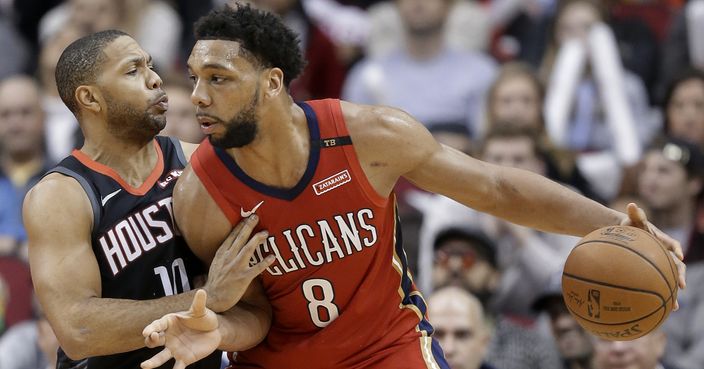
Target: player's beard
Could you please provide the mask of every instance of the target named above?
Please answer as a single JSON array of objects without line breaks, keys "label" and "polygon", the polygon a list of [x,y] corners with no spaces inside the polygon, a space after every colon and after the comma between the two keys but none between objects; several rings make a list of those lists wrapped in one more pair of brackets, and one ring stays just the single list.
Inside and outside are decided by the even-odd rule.
[{"label": "player's beard", "polygon": [[243,147],[251,143],[256,138],[258,130],[258,120],[256,110],[258,103],[259,88],[257,88],[249,104],[234,117],[224,124],[225,132],[221,137],[216,137],[209,135],[208,139],[212,145],[225,149],[232,148],[238,148]]},{"label": "player's beard", "polygon": [[140,111],[128,103],[115,99],[108,93],[104,93],[107,105],[107,125],[109,133],[119,138],[137,143],[144,144],[152,140],[166,125],[166,119],[165,114],[155,114],[151,113],[147,110]]}]

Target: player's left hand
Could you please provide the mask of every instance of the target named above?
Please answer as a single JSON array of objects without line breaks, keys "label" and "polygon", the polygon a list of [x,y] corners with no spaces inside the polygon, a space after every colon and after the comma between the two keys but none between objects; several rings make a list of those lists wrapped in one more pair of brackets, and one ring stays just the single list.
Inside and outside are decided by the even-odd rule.
[{"label": "player's left hand", "polygon": [[[678,284],[680,289],[684,289],[686,285],[685,277],[686,267],[682,260],[684,258],[682,249],[680,242],[667,235],[647,220],[646,216],[644,211],[634,203],[629,203],[627,207],[627,213],[628,217],[622,221],[621,225],[627,225],[637,227],[646,230],[657,238],[665,248],[669,250],[677,267],[678,273]],[[674,310],[678,310],[679,306],[677,300],[675,303]]]},{"label": "player's left hand", "polygon": [[163,350],[149,359],[141,363],[141,368],[148,369],[159,367],[172,358],[176,359],[173,369],[185,369],[189,365],[208,356],[217,349],[221,342],[222,337],[218,328],[219,324],[217,314],[206,308],[207,293],[203,290],[198,290],[195,295],[190,310],[168,314],[148,325],[143,331],[146,346],[152,348],[160,346],[165,346]]}]

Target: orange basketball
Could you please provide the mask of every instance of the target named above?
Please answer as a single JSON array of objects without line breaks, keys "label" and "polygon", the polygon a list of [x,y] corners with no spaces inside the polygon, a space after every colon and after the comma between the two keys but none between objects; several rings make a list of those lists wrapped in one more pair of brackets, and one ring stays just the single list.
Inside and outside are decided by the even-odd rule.
[{"label": "orange basketball", "polygon": [[562,291],[565,302],[569,310],[581,326],[593,334],[607,340],[631,340],[642,336],[653,330],[665,321],[672,309],[677,296],[677,275],[676,266],[669,253],[656,238],[647,232],[638,228],[627,226],[611,226],[596,230],[585,236],[568,256],[562,276]]}]

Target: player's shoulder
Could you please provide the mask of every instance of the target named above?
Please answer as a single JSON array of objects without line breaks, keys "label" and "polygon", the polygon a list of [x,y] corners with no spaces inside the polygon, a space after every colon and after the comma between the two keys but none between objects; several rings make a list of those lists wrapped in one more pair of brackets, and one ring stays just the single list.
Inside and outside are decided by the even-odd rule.
[{"label": "player's shoulder", "polygon": [[348,129],[353,138],[374,139],[394,138],[403,133],[410,133],[421,126],[411,115],[400,109],[388,106],[374,105],[367,105],[357,104],[345,101],[340,101],[343,116]]},{"label": "player's shoulder", "polygon": [[371,150],[382,156],[393,155],[400,156],[409,161],[414,157],[425,157],[437,149],[437,144],[427,129],[411,115],[400,109],[384,106],[360,105],[342,101],[341,107],[347,128],[354,143],[361,151]]},{"label": "player's shoulder", "polygon": [[59,173],[49,173],[30,189],[24,199],[24,206],[25,210],[31,210],[36,208],[43,209],[59,206],[64,207],[70,207],[76,204],[80,204],[88,200],[84,190],[76,179]]}]

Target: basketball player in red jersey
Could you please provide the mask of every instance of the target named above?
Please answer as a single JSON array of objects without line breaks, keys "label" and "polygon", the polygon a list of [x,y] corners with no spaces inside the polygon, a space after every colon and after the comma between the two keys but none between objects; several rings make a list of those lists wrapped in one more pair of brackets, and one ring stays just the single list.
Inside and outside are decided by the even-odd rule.
[{"label": "basketball player in red jersey", "polygon": [[[187,247],[173,221],[172,190],[189,154],[177,140],[155,136],[165,126],[166,96],[161,87],[161,79],[152,69],[151,58],[133,38],[122,32],[111,30],[86,36],[67,46],[57,65],[57,83],[62,99],[77,118],[85,137],[85,145],[63,160],[28,193],[24,206],[24,223],[28,232],[30,264],[35,291],[60,343],[57,368],[133,369],[159,351],[145,348],[141,332],[145,325],[166,313],[186,309],[194,298],[195,279],[205,273],[204,262],[212,262],[205,290],[220,292],[211,294],[208,307],[223,312],[218,323],[240,325],[246,333],[229,340],[223,349],[246,348],[261,341],[269,326],[252,326],[262,320],[249,318],[258,314],[268,317],[269,309],[266,299],[242,297],[244,308],[228,309],[237,302],[254,277],[269,263],[247,268],[251,250],[265,237],[260,234],[247,241],[256,219],[249,219],[226,240],[217,256],[210,254],[206,260],[197,244]],[[218,369],[222,356],[216,352],[190,367],[196,369]],[[162,368],[172,368],[172,362]]]},{"label": "basketball player in red jersey", "polygon": [[[606,225],[632,224],[652,230],[681,260],[681,247],[646,221],[641,210],[632,205],[627,215],[602,206],[544,178],[525,171],[489,165],[439,144],[421,124],[398,109],[358,105],[336,100],[294,103],[286,89],[303,67],[296,36],[274,16],[242,5],[232,9],[213,11],[196,24],[197,41],[187,62],[194,85],[192,96],[203,131],[210,137],[198,147],[174,192],[176,218],[189,216],[189,222],[180,222],[186,240],[213,246],[241,218],[256,211],[269,234],[250,262],[255,263],[272,254],[276,260],[260,277],[273,311],[271,327],[265,340],[252,349],[238,352],[231,361],[234,368],[305,369],[318,368],[448,368],[440,348],[432,338],[432,327],[426,319],[426,303],[414,286],[405,258],[392,189],[402,175],[422,188],[448,196],[474,208],[526,226],[580,236]],[[225,326],[200,334],[183,323],[212,319],[202,308],[188,321],[168,315],[144,328],[148,346],[166,345],[165,351],[142,366],[151,369],[173,355],[183,365],[198,357],[188,347],[218,346],[223,337],[232,334]]]}]

